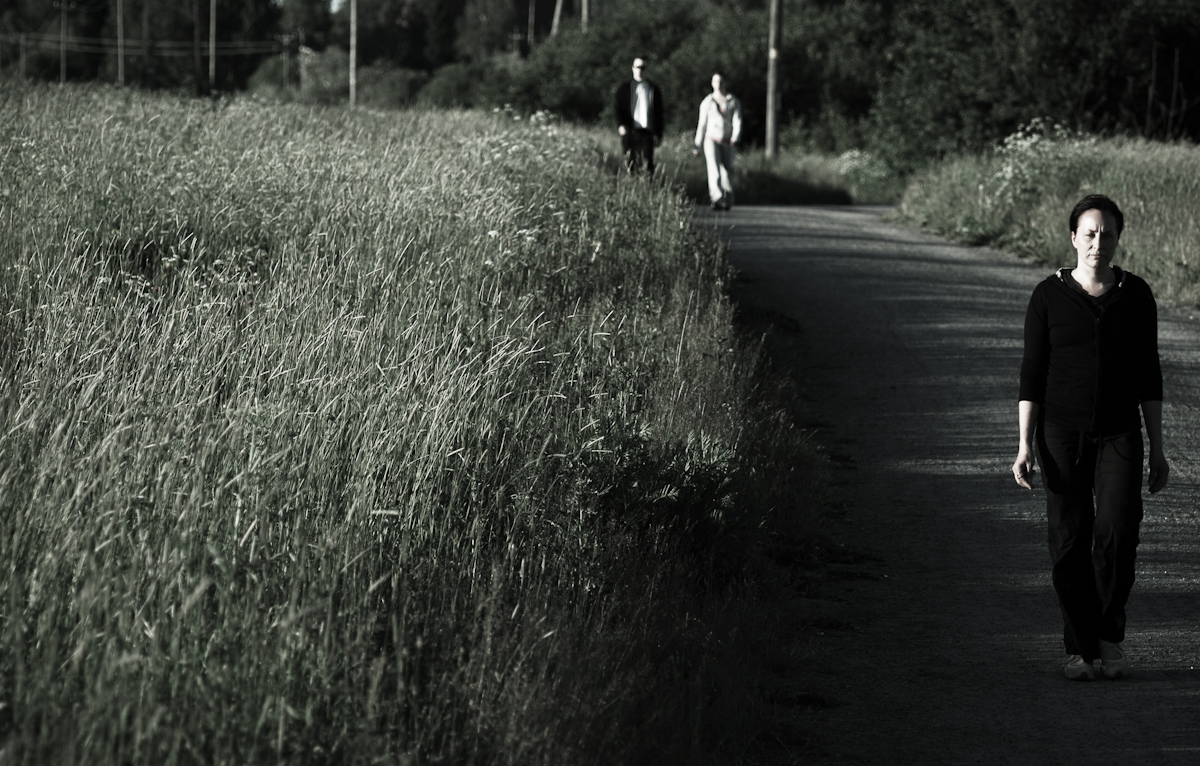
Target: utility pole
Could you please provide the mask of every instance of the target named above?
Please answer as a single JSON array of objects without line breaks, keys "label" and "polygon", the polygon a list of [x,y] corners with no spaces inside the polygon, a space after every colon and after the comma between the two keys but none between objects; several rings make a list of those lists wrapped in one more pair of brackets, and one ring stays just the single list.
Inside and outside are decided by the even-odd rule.
[{"label": "utility pole", "polygon": [[123,4],[124,0],[117,0],[117,4],[118,66],[118,84],[123,87],[125,84],[125,73],[124,66],[125,62],[124,45],[124,21]]},{"label": "utility pole", "polygon": [[527,41],[530,52],[532,52],[535,42],[536,0],[529,0],[528,7]]},{"label": "utility pole", "polygon": [[192,0],[193,20],[193,72],[195,83],[196,93],[198,96],[203,94],[202,69],[201,44],[200,17],[200,0]]},{"label": "utility pole", "polygon": [[552,21],[551,36],[556,36],[558,32],[563,6],[563,0],[556,0],[554,13]]},{"label": "utility pole", "polygon": [[66,15],[66,8],[67,0],[61,0],[56,4],[60,10],[60,85],[65,84],[66,80],[66,34],[67,28]]},{"label": "utility pole", "polygon": [[150,65],[149,52],[149,40],[150,0],[142,0],[142,54],[143,62],[141,78],[143,87],[149,84]]},{"label": "utility pole", "polygon": [[782,18],[782,0],[771,0],[769,22],[770,26],[768,46],[769,50],[767,93],[766,134],[766,158],[772,162],[776,160],[778,151],[777,143],[778,133],[779,90],[778,75],[778,50],[781,36]]},{"label": "utility pole", "polygon": [[216,91],[216,60],[217,10],[216,0],[210,0],[209,41],[209,71],[208,76],[210,93]]},{"label": "utility pole", "polygon": [[589,8],[590,4],[589,0],[581,0],[581,11],[580,18],[581,32],[586,33],[589,19]]},{"label": "utility pole", "polygon": [[27,51],[26,35],[22,32],[19,37],[20,72],[20,76],[22,80],[26,79],[27,66],[26,65],[26,49]]},{"label": "utility pole", "polygon": [[286,94],[290,89],[290,48],[291,36],[287,34],[276,37],[282,47],[283,69],[283,89]]},{"label": "utility pole", "polygon": [[357,56],[357,0],[351,0],[350,15],[350,41],[349,64],[349,104],[352,109],[356,106],[356,78]]}]

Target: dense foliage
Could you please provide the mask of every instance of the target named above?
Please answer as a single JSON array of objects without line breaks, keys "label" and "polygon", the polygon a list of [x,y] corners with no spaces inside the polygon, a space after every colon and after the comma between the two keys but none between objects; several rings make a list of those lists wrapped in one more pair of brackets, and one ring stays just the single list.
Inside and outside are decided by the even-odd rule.
[{"label": "dense foliage", "polygon": [[927,157],[983,149],[1035,118],[1044,118],[1076,130],[1129,133],[1154,138],[1200,138],[1200,60],[1186,54],[1200,47],[1200,4],[1173,0],[987,0],[968,4],[950,0],[916,0],[896,4],[886,68],[871,112],[867,134],[873,147],[902,167],[911,167]]},{"label": "dense foliage", "polygon": [[[1200,58],[1200,3],[1174,0],[785,0],[780,64],[783,144],[832,152],[863,148],[905,172],[932,158],[987,148],[1035,117],[1080,130],[1172,140],[1200,138]],[[357,95],[362,103],[385,107],[411,103],[495,107],[511,104],[529,114],[542,109],[583,121],[611,120],[609,99],[637,53],[652,57],[652,75],[665,88],[672,131],[687,131],[713,71],[722,71],[745,105],[749,140],[759,144],[764,134],[767,0],[591,0],[589,25],[582,27],[580,0],[358,0],[358,63],[364,69]],[[243,87],[258,66],[253,86],[287,97],[318,102],[344,101],[348,92],[349,2],[334,9],[328,0],[218,0],[218,37],[227,40],[281,39],[286,55],[231,58],[220,66],[218,88]],[[146,6],[142,0],[129,0],[124,5],[126,33],[135,43],[142,34],[141,9],[151,7],[148,54],[129,53],[130,80],[155,85],[205,85],[206,72],[186,55],[170,57],[152,44],[158,40],[207,40],[208,18],[201,2]],[[4,0],[0,10],[0,65],[12,73],[16,62],[15,33],[56,31],[60,17],[51,0]],[[66,16],[69,35],[114,38],[114,0],[89,0]],[[68,79],[114,79],[112,50],[68,56]],[[30,76],[52,80],[58,75],[58,51],[41,47],[27,61]],[[558,32],[550,34],[556,7],[561,6]]]},{"label": "dense foliage", "polygon": [[[1131,134],[1160,139],[1200,138],[1200,61],[1186,53],[1200,46],[1200,4],[1166,0],[1105,1],[1065,0],[984,0],[975,4],[948,0],[787,0],[781,52],[783,143],[828,152],[864,147],[905,172],[933,158],[990,147],[1023,124],[1040,117],[1078,130]],[[436,73],[424,100],[430,103],[496,105],[508,102],[529,110],[545,108],[576,119],[608,121],[613,84],[625,78],[633,55],[648,54],[655,65],[652,74],[668,94],[671,129],[687,131],[713,71],[721,71],[746,106],[750,141],[762,140],[764,122],[767,9],[763,1],[629,0],[613,5],[584,31],[575,26],[537,46],[525,60],[458,63]]]},{"label": "dense foliage", "polygon": [[[613,4],[584,31],[575,25],[536,47],[528,58],[518,64],[463,63],[436,73],[428,94],[417,99],[436,104],[492,105],[509,103],[526,110],[547,109],[576,120],[611,122],[611,97],[617,83],[629,76],[632,57],[645,54],[651,61],[650,76],[663,87],[667,102],[667,118],[671,132],[693,131],[699,102],[709,90],[712,72],[721,71],[731,89],[743,101],[747,134],[752,142],[760,141],[765,127],[765,78],[767,11],[765,2],[689,2],[682,0],[667,0],[652,3],[628,2]],[[821,148],[844,150],[862,143],[856,124],[869,113],[876,71],[884,59],[872,40],[882,36],[882,19],[873,4],[850,3],[823,8],[804,3],[789,7],[783,43],[782,114],[794,144],[820,144]],[[453,77],[472,84],[469,88],[438,88],[438,80]]]}]

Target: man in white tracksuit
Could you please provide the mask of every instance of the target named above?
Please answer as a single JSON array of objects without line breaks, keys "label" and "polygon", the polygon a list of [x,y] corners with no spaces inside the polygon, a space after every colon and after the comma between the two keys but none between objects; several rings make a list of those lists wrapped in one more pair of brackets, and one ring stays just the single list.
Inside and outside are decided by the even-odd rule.
[{"label": "man in white tracksuit", "polygon": [[726,93],[722,76],[718,73],[713,75],[712,82],[713,92],[705,97],[700,106],[699,119],[695,140],[693,154],[698,155],[702,150],[706,160],[710,198],[713,210],[730,210],[734,194],[732,182],[736,145],[740,139],[742,120],[740,101],[734,95]]}]

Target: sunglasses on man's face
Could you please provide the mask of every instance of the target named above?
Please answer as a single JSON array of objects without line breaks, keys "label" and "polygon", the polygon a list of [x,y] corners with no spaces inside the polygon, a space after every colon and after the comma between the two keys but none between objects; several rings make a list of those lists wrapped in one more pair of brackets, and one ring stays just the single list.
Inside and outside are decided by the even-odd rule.
[{"label": "sunglasses on man's face", "polygon": [[634,65],[633,68],[636,69],[643,69],[647,67],[644,65]]}]

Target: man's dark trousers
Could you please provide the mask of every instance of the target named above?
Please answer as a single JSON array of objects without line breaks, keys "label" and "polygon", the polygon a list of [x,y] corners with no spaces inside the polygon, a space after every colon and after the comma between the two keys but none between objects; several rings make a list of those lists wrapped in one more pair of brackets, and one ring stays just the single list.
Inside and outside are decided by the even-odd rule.
[{"label": "man's dark trousers", "polygon": [[626,167],[629,172],[635,174],[639,172],[644,163],[650,175],[654,174],[655,167],[654,158],[655,139],[653,133],[649,130],[637,128],[628,129],[622,140],[622,147],[626,157]]}]

